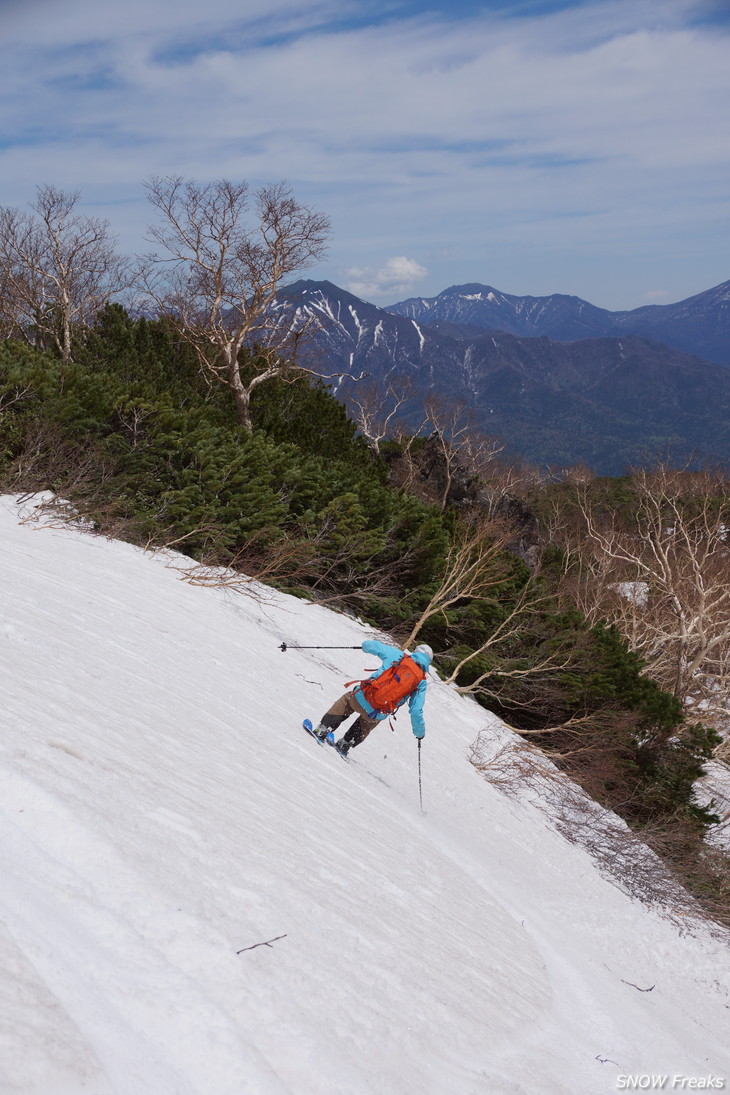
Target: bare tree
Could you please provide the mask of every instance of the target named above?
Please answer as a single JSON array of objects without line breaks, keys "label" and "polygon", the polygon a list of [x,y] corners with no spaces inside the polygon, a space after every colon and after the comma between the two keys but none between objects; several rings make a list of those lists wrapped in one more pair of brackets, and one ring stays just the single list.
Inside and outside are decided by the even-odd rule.
[{"label": "bare tree", "polygon": [[[272,540],[272,536],[277,530],[264,528],[250,535],[232,557],[223,564],[215,550],[201,562],[169,563],[170,568],[178,570],[182,579],[189,584],[227,590],[236,593],[242,593],[263,601],[270,593],[266,585],[285,579],[290,583],[308,571],[309,555],[306,544],[296,543],[286,537]],[[177,545],[179,540],[160,545],[154,549],[164,551]]]},{"label": "bare tree", "polygon": [[126,263],[115,251],[115,239],[109,234],[109,221],[80,215],[74,211],[80,196],[78,191],[69,193],[48,185],[37,187],[32,215],[9,207],[0,209],[0,318],[6,334],[21,338],[42,348],[54,344],[65,364],[72,357],[72,332],[75,325],[89,325],[110,299],[126,287]]},{"label": "bare tree", "polygon": [[375,458],[380,455],[380,443],[398,432],[398,416],[401,409],[413,393],[413,385],[410,378],[389,377],[384,387],[373,381],[357,383],[348,399],[348,413],[355,423]]},{"label": "bare tree", "polygon": [[[442,575],[428,602],[415,621],[403,645],[410,646],[427,623],[441,616],[454,643],[450,651],[441,651],[442,664],[452,663],[443,680],[457,691],[501,702],[509,692],[509,707],[533,707],[538,694],[542,703],[550,705],[559,691],[558,679],[571,661],[570,651],[551,645],[545,648],[528,640],[540,629],[536,622],[552,601],[550,592],[545,590],[539,572],[534,572],[515,592],[514,583],[514,558],[507,549],[514,533],[508,521],[473,513],[460,519],[447,554]],[[498,617],[492,626],[485,628],[478,639],[470,638],[466,647],[459,644],[460,623],[448,614],[483,598],[492,602]]]},{"label": "bare tree", "polygon": [[[550,598],[539,590],[537,579],[532,575],[504,617],[491,632],[485,635],[479,646],[460,657],[444,682],[453,685],[459,692],[498,700],[503,694],[505,684],[532,685],[541,680],[546,688],[560,671],[565,670],[570,663],[569,653],[553,650],[530,657],[510,658],[508,651],[514,650],[515,644],[531,630],[536,613],[544,609]],[[482,664],[488,665],[467,684],[457,686],[456,681],[464,669],[473,663]],[[534,701],[532,694],[523,704],[517,698],[513,690],[510,702],[513,707],[530,706]]]},{"label": "bare tree", "polygon": [[509,568],[504,550],[508,535],[506,527],[499,521],[477,518],[471,521],[464,520],[455,534],[447,554],[442,577],[432,596],[414,624],[403,646],[410,646],[426,623],[435,616],[445,616],[449,608],[461,602],[477,599],[488,595],[503,585],[509,574]]},{"label": "bare tree", "polygon": [[579,515],[583,526],[565,524],[562,534],[570,543],[569,566],[572,577],[571,591],[591,623],[602,619],[615,625],[646,664],[646,672],[682,702],[700,703],[703,717],[713,717],[719,728],[728,717],[726,697],[730,683],[730,512],[727,478],[718,473],[675,470],[661,465],[653,471],[639,470],[631,478],[633,518],[628,522],[592,498],[584,486],[579,488]]},{"label": "bare tree", "polygon": [[274,305],[285,278],[309,266],[324,253],[329,232],[328,218],[296,201],[285,183],[270,185],[257,190],[251,210],[247,183],[220,180],[201,185],[172,175],[165,178],[153,177],[147,185],[149,200],[159,215],[159,223],[149,229],[151,238],[163,252],[148,256],[139,274],[149,303],[172,320],[183,338],[193,347],[205,374],[225,384],[233,396],[240,425],[251,430],[250,400],[255,387],[274,377],[292,376],[298,343],[314,321],[300,321]]},{"label": "bare tree", "polygon": [[[467,470],[473,475],[471,466],[481,447],[482,438],[477,438],[473,412],[466,404],[458,400],[447,400],[440,396],[429,394],[424,401],[426,422],[432,430],[431,438],[440,461],[443,478],[442,490],[439,502],[442,509],[446,509],[457,470]],[[493,453],[501,450],[498,442]]]},{"label": "bare tree", "polygon": [[[476,427],[473,411],[465,402],[431,394],[423,400],[423,418],[417,426],[407,432],[404,421],[397,416],[402,405],[414,394],[411,379],[390,378],[385,396],[376,391],[362,400],[353,414],[372,448],[386,436],[391,436],[398,443],[401,459],[390,469],[395,483],[425,500],[437,503],[443,511],[452,503],[470,500],[497,475],[503,480],[503,470],[497,459],[505,447],[501,440],[485,435]],[[487,497],[479,495],[479,508],[486,509],[489,503]],[[349,404],[355,403],[355,396],[349,396]]]}]

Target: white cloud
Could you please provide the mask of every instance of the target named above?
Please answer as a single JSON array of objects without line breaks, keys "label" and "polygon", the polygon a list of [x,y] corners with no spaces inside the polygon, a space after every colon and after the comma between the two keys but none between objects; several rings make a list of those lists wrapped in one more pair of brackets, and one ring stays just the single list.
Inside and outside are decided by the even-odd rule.
[{"label": "white cloud", "polygon": [[388,259],[380,269],[352,267],[344,271],[345,287],[354,293],[368,299],[409,292],[416,281],[422,280],[428,276],[429,270],[415,260],[402,256],[396,256]]}]

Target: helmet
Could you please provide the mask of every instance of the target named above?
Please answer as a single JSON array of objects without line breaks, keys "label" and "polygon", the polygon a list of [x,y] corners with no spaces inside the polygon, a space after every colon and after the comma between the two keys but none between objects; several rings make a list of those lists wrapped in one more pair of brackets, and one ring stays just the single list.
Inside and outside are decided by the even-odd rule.
[{"label": "helmet", "polygon": [[433,649],[427,644],[423,643],[416,646],[414,653],[420,653],[425,655],[428,659],[429,663],[433,660]]}]

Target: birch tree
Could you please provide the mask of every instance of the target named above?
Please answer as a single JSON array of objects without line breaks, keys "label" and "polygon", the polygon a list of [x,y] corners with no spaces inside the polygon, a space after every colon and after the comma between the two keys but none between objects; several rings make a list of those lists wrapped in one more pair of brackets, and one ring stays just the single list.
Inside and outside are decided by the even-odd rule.
[{"label": "birch tree", "polygon": [[459,692],[500,700],[510,688],[510,706],[529,706],[535,699],[519,700],[518,693],[547,687],[569,663],[569,653],[553,648],[528,652],[524,641],[535,631],[535,621],[552,601],[538,574],[533,574],[516,590],[514,586],[514,560],[506,549],[512,534],[509,524],[499,518],[479,517],[460,521],[445,560],[441,577],[403,644],[405,648],[415,643],[423,627],[441,617],[457,638],[460,624],[450,624],[449,613],[472,602],[487,600],[500,608],[494,623],[462,647],[458,641],[451,651],[442,653],[443,662],[452,661],[452,669],[442,678]]},{"label": "birch tree", "polygon": [[0,318],[6,335],[20,338],[43,349],[55,346],[63,362],[68,363],[72,356],[72,336],[75,327],[91,324],[110,299],[125,288],[127,264],[116,252],[114,237],[110,235],[108,221],[76,213],[80,192],[66,192],[46,184],[37,189],[32,215],[10,207],[0,209]]},{"label": "birch tree", "polygon": [[442,491],[439,501],[442,511],[447,509],[455,477],[458,472],[466,472],[471,476],[485,477],[499,453],[503,451],[504,445],[497,439],[486,437],[476,428],[474,410],[462,401],[445,399],[439,396],[429,395],[424,400],[426,423],[432,430],[430,437],[441,460],[443,479]]},{"label": "birch tree", "polygon": [[390,377],[384,385],[372,381],[357,384],[348,399],[348,411],[374,458],[379,458],[381,442],[397,435],[399,431],[398,417],[402,407],[413,396],[413,385],[410,378]]},{"label": "birch tree", "polygon": [[509,532],[503,523],[492,519],[477,519],[472,521],[463,521],[456,531],[446,556],[442,574],[427,604],[420,613],[403,645],[407,647],[414,643],[419,633],[429,620],[439,616],[446,620],[448,611],[458,604],[490,596],[503,587],[509,576],[510,569],[505,550]]},{"label": "birch tree", "polygon": [[151,239],[161,250],[147,256],[139,275],[149,306],[168,317],[193,349],[205,374],[228,387],[234,401],[239,423],[249,431],[252,427],[250,406],[252,393],[261,384],[275,377],[286,378],[294,372],[298,344],[312,326],[313,320],[299,322],[287,309],[276,309],[277,295],[288,277],[305,269],[324,254],[329,232],[328,217],[296,201],[284,182],[260,188],[250,200],[247,183],[222,180],[202,184],[172,176],[164,178],[154,177],[147,183],[148,197],[159,218],[149,230]]},{"label": "birch tree", "polygon": [[581,608],[592,621],[602,619],[616,626],[630,645],[645,661],[647,673],[682,702],[699,703],[703,716],[712,715],[721,722],[728,717],[727,693],[730,686],[730,499],[727,479],[720,473],[677,471],[661,466],[653,471],[637,471],[630,479],[634,514],[629,522],[593,502],[585,487],[579,491],[579,507],[584,526],[582,544],[572,546],[573,559],[578,558],[576,586]]}]

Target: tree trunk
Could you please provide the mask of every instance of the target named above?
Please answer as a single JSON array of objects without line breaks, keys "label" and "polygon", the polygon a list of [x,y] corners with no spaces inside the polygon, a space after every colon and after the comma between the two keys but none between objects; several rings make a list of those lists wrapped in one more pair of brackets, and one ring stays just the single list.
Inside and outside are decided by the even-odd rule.
[{"label": "tree trunk", "polygon": [[68,317],[64,315],[63,322],[61,356],[63,365],[68,365],[71,360],[71,327]]},{"label": "tree trunk", "polygon": [[236,352],[231,348],[226,351],[228,385],[233,395],[236,409],[237,418],[240,425],[249,432],[252,432],[252,423],[250,409],[250,388],[245,388],[240,375]]}]

